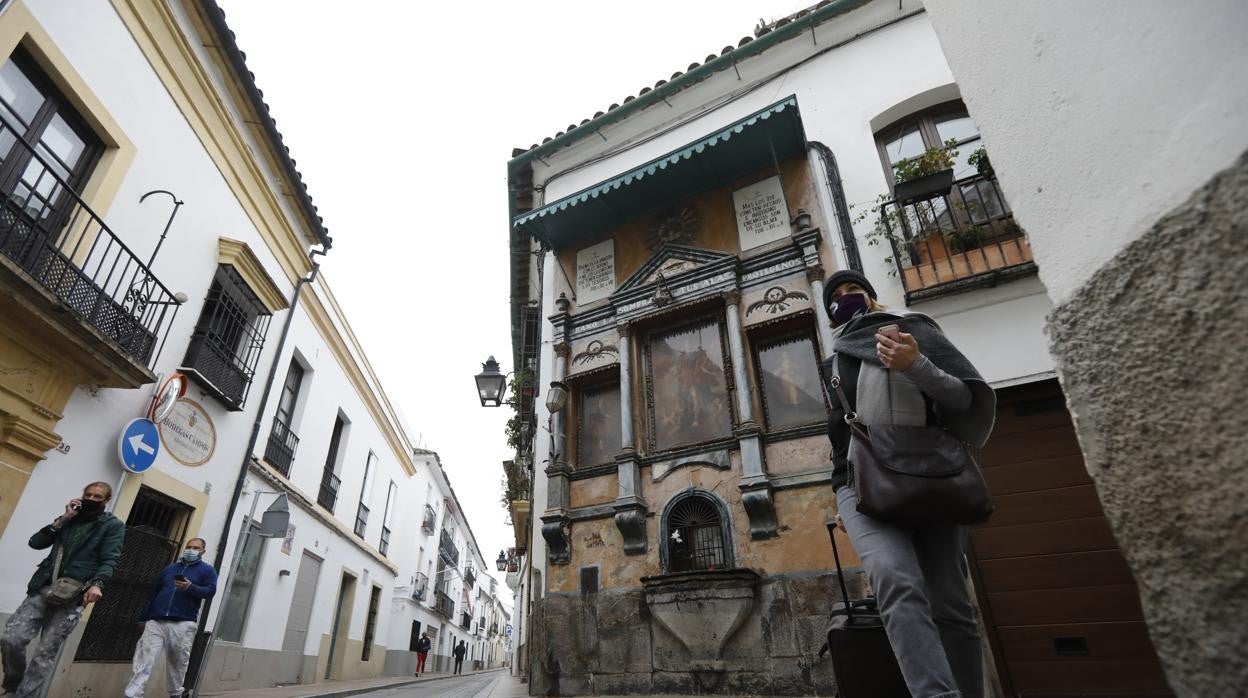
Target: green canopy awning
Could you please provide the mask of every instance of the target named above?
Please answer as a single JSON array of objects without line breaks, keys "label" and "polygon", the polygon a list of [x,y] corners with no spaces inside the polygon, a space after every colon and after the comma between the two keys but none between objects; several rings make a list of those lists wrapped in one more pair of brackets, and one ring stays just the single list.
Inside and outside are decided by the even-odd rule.
[{"label": "green canopy awning", "polygon": [[513,225],[559,249],[596,236],[604,231],[732,181],[804,152],[806,144],[796,96],[789,97],[628,172],[514,218]]}]

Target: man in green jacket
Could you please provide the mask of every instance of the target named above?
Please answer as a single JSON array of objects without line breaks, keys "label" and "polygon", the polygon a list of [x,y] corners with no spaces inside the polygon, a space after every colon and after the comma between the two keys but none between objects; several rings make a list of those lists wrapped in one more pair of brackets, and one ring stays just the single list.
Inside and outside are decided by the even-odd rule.
[{"label": "man in green jacket", "polygon": [[[125,532],[123,522],[104,510],[113,492],[107,483],[95,482],[86,486],[81,497],[70,500],[61,516],[35,533],[29,540],[30,547],[38,550],[51,548],[48,555],[38,566],[28,585],[27,597],[7,621],[0,642],[4,674],[3,690],[22,698],[40,695],[44,683],[51,675],[62,645],[78,623],[85,605],[98,601],[120,558]],[[58,577],[68,577],[82,583],[83,589],[67,601],[60,603],[46,596]],[[42,638],[28,666],[26,659],[26,646],[40,633]],[[59,552],[61,557],[58,569],[54,570]]]}]

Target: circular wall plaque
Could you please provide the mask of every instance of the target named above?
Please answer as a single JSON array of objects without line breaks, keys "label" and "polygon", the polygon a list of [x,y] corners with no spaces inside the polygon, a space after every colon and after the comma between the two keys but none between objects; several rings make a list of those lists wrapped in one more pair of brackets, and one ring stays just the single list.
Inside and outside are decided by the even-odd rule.
[{"label": "circular wall plaque", "polygon": [[215,427],[208,413],[200,404],[188,398],[180,398],[176,403],[172,411],[159,426],[162,443],[168,454],[181,464],[189,466],[198,466],[208,461],[215,451],[216,439]]}]

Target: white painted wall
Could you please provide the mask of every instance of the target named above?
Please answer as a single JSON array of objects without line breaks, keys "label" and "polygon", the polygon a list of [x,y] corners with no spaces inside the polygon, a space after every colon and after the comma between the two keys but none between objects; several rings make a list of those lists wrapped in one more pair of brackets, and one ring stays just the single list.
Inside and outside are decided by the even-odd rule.
[{"label": "white painted wall", "polygon": [[[386,414],[380,422],[369,410],[344,368],[301,304],[294,312],[289,337],[277,361],[273,392],[263,415],[254,454],[262,457],[282,383],[293,355],[308,367],[292,427],[301,439],[289,478],[295,487],[315,502],[336,414],[343,413],[351,422],[340,445],[340,488],[335,514],[348,533],[332,528],[292,502],[290,509],[295,532],[290,554],[281,553],[281,540],[267,542],[241,643],[248,648],[280,650],[303,549],[323,559],[305,653],[316,655],[322,635],[330,632],[343,569],[358,574],[349,638],[363,639],[372,583],[383,587],[375,642],[406,650],[411,616],[437,620],[430,610],[414,607],[403,617],[390,612],[396,585],[406,597],[411,578],[436,556],[438,536],[445,514],[442,498],[454,496],[434,456],[416,457],[417,473],[409,477],[385,436],[386,428],[397,428],[398,416]],[[155,273],[174,291],[184,291],[190,299],[180,311],[155,370],[168,374],[180,365],[217,263],[218,236],[245,241],[288,297],[293,288],[213,162],[107,0],[62,3],[51,0],[29,0],[32,12],[136,147],[136,155],[111,206],[103,214],[112,229],[144,260],[153,248],[171,209],[167,199],[155,198],[140,206],[137,199],[151,189],[170,189],[185,201],[155,264]],[[121,477],[115,443],[122,425],[146,411],[151,387],[137,390],[76,390],[57,429],[71,449],[65,454],[54,451],[37,467],[0,542],[0,559],[6,560],[6,574],[0,576],[0,614],[11,612],[22,600],[29,575],[45,553],[28,549],[26,538],[61,512],[66,502],[94,479],[117,483]],[[193,384],[188,394],[208,410],[217,431],[217,447],[211,460],[199,467],[184,467],[162,452],[154,468],[210,495],[207,511],[199,530],[187,532],[208,539],[210,560],[218,550],[227,508],[288,310],[273,317],[244,412],[230,412]],[[397,575],[365,548],[378,546],[390,481],[399,486],[388,557],[398,566]],[[462,516],[456,513],[461,563],[473,558],[484,582],[487,568]],[[371,509],[362,545],[351,532],[361,497]],[[433,535],[420,530],[426,501],[436,506],[439,518]],[[229,529],[235,540],[253,496],[245,493]],[[369,451],[378,456],[372,491],[361,492]],[[249,474],[244,491],[273,490],[266,481]],[[222,584],[212,616],[221,611],[227,569],[223,569]],[[262,494],[257,511],[263,511],[274,497]],[[307,292],[326,293],[323,278]],[[452,584],[452,597],[461,599],[459,580]],[[367,359],[355,352],[353,362],[364,367]],[[400,432],[401,448],[410,449],[410,441]],[[379,384],[368,388],[381,396]]]},{"label": "white painted wall", "polygon": [[926,0],[934,27],[999,172],[1009,202],[1029,235],[1045,285],[1056,303],[1063,303],[1101,266],[1218,171],[1230,165],[1248,146],[1248,72],[1245,68],[1244,36],[1248,36],[1248,5],[1241,2],[1137,0],[998,3],[987,0]]}]

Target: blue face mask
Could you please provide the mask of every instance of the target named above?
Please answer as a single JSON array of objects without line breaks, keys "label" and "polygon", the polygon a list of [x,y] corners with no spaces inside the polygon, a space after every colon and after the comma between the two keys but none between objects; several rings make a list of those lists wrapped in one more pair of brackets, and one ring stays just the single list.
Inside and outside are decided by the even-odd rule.
[{"label": "blue face mask", "polygon": [[842,325],[860,313],[866,311],[868,307],[868,302],[866,293],[853,292],[845,294],[831,303],[829,309],[832,322],[834,326]]},{"label": "blue face mask", "polygon": [[181,554],[181,562],[188,564],[199,561],[200,557],[200,551],[196,550],[188,549]]}]

